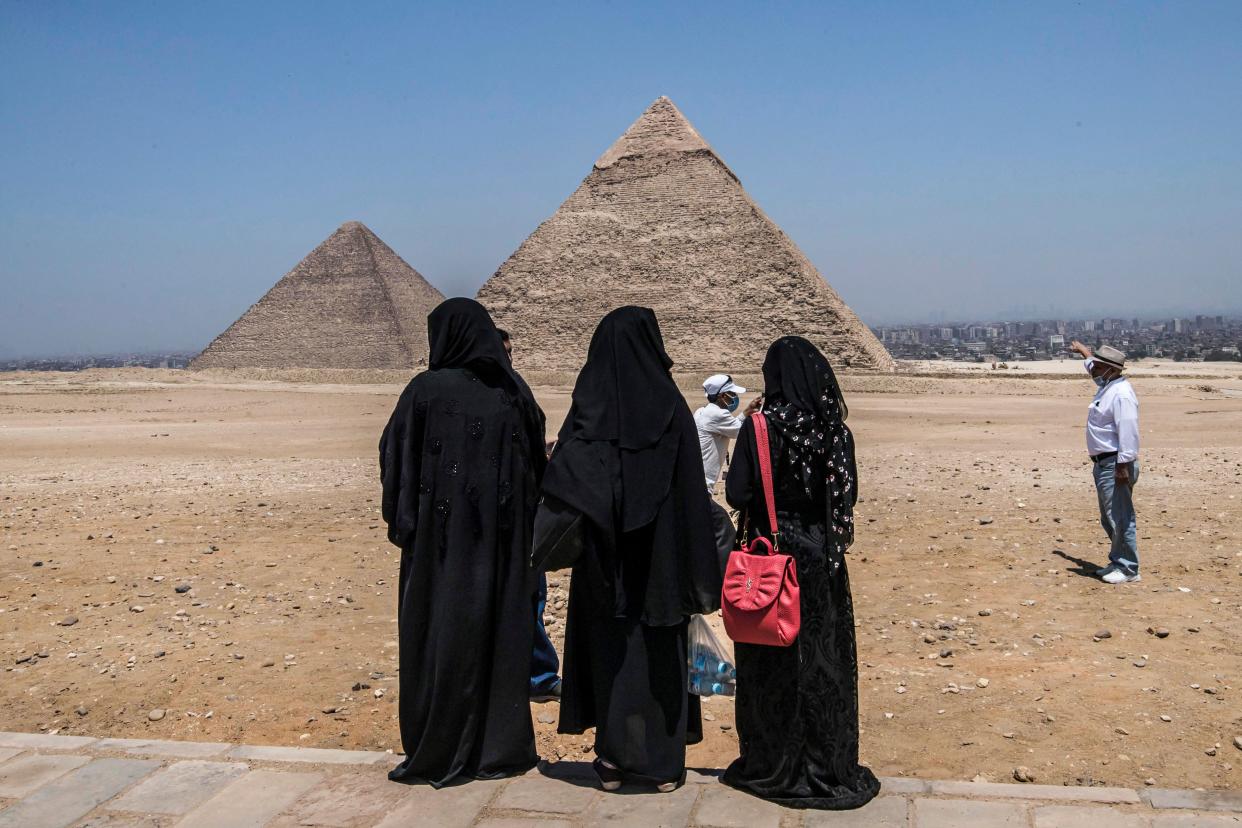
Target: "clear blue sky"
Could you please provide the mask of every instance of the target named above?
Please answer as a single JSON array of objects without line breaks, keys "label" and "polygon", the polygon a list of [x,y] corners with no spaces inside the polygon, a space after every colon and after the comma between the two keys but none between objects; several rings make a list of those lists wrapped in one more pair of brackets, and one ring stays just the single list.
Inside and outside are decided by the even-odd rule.
[{"label": "clear blue sky", "polygon": [[446,294],[471,294],[588,173],[593,160],[659,94],[669,95],[737,173],[748,190],[868,323],[1044,314],[1238,311],[1242,295],[1242,2],[609,3],[0,2],[0,355],[202,347],[344,220],[362,220]]}]

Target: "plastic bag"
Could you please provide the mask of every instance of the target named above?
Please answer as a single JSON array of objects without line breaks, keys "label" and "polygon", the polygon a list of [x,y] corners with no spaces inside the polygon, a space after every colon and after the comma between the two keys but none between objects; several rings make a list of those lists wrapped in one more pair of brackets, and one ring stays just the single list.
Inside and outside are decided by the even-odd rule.
[{"label": "plastic bag", "polygon": [[721,644],[703,615],[693,615],[689,623],[687,660],[689,692],[704,697],[716,695],[734,696],[736,690],[736,669],[727,650]]}]

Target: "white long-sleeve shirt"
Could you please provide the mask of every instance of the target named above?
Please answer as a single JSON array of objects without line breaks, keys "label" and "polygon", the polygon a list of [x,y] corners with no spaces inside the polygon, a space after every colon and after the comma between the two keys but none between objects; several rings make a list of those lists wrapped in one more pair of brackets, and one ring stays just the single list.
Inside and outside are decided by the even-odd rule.
[{"label": "white long-sleeve shirt", "polygon": [[738,435],[745,420],[744,416],[738,417],[714,403],[710,403],[695,411],[694,418],[697,427],[704,467],[706,485],[709,491],[714,491],[727,455],[728,441]]},{"label": "white long-sleeve shirt", "polygon": [[[1137,397],[1128,379],[1120,376],[1098,389],[1089,408],[1086,429],[1087,452],[1092,456],[1117,451],[1117,463],[1128,463],[1137,459],[1139,451],[1139,413]],[[1085,367],[1090,371],[1093,361],[1089,359],[1085,361]]]}]

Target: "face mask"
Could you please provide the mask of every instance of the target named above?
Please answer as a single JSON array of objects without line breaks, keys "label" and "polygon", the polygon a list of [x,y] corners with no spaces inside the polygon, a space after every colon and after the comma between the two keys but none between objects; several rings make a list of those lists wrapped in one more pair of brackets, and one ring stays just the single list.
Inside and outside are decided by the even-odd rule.
[{"label": "face mask", "polygon": [[727,409],[730,412],[735,412],[739,408],[740,404],[740,398],[736,396],[731,396],[731,402],[728,404]]},{"label": "face mask", "polygon": [[1100,376],[1098,377],[1092,377],[1095,384],[1100,388],[1104,388],[1112,379]]}]

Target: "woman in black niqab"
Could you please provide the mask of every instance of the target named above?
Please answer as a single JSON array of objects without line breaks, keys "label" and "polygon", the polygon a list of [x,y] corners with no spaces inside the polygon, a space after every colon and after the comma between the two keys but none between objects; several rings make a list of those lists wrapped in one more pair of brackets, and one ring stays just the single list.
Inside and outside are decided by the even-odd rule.
[{"label": "woman in black niqab", "polygon": [[528,701],[535,584],[529,561],[533,517],[545,463],[543,415],[525,383],[508,362],[498,331],[485,309],[471,299],[449,299],[428,317],[429,369],[415,376],[401,395],[380,442],[380,466],[383,489],[382,509],[390,541],[402,549],[398,598],[400,661],[399,718],[405,758],[389,775],[396,781],[424,780],[437,788],[459,778],[492,778],[526,771],[538,762]]},{"label": "woman in black niqab", "polygon": [[553,513],[581,525],[572,557],[535,562],[552,568],[573,563],[567,623],[559,732],[575,734],[596,727],[597,770],[604,781],[617,778],[672,787],[684,778],[686,744],[701,739],[699,699],[687,693],[686,632],[689,615],[714,611],[719,605],[721,579],[694,420],[669,371],[671,364],[652,310],[625,306],[607,315],[598,326],[574,390],[572,404],[545,476],[540,520]]},{"label": "woman in black niqab", "polygon": [[[781,553],[795,557],[801,597],[801,630],[793,645],[783,648],[736,643],[737,679],[736,719],[741,756],[725,771],[724,782],[769,800],[797,808],[849,809],[863,806],[879,792],[879,782],[870,770],[858,764],[857,663],[853,608],[844,553],[854,539],[853,510],[858,495],[853,434],[845,423],[848,410],[829,362],[816,347],[801,337],[783,337],[771,345],[764,363],[765,397],[763,412],[767,418]],[[751,534],[772,538],[760,476],[753,421],[748,421],[740,432],[725,487],[729,503],[740,510]]]}]

